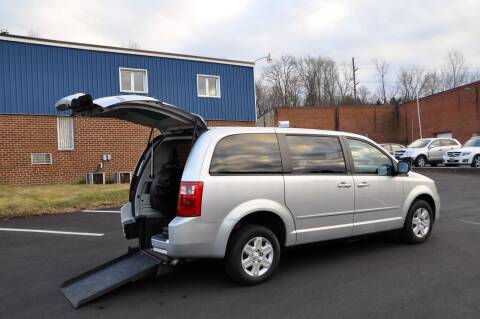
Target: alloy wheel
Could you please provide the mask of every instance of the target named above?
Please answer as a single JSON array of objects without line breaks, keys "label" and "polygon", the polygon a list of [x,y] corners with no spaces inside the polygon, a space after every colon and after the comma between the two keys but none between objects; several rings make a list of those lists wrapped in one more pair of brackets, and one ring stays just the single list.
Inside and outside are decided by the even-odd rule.
[{"label": "alloy wheel", "polygon": [[274,250],[272,245],[269,240],[263,237],[254,237],[247,242],[244,247],[242,251],[241,257],[241,261],[242,267],[246,274],[252,277],[258,277],[264,275],[270,268],[272,264],[274,255]]},{"label": "alloy wheel", "polygon": [[428,233],[430,229],[431,220],[430,215],[427,209],[426,209],[422,207],[417,209],[414,213],[412,220],[412,229],[414,234],[417,238],[421,238],[425,237]]},{"label": "alloy wheel", "polygon": [[420,157],[417,161],[419,167],[424,167],[426,164],[424,157]]},{"label": "alloy wheel", "polygon": [[480,156],[476,156],[474,159],[474,163],[473,164],[475,165],[472,165],[476,168],[480,168]]}]

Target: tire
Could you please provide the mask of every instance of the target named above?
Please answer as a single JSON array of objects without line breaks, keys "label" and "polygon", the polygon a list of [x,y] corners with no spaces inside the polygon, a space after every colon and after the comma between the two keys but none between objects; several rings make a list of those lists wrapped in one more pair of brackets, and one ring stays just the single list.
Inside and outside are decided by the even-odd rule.
[{"label": "tire", "polygon": [[[280,258],[281,251],[279,242],[275,234],[269,229],[265,227],[257,225],[246,225],[234,232],[227,248],[227,252],[224,260],[224,264],[226,272],[230,278],[238,283],[245,285],[252,285],[264,282],[271,277],[278,265]],[[244,262],[250,266],[243,267]],[[270,267],[264,267],[269,263]]]},{"label": "tire", "polygon": [[423,200],[416,200],[411,206],[407,215],[404,226],[401,232],[402,239],[408,243],[413,244],[419,244],[425,242],[430,236],[433,228],[434,220],[433,210],[429,203]]},{"label": "tire", "polygon": [[471,166],[475,168],[480,168],[480,155],[475,155],[475,157],[473,158]]},{"label": "tire", "polygon": [[425,167],[425,166],[427,163],[427,159],[424,155],[420,155],[415,159],[414,163],[416,167]]}]

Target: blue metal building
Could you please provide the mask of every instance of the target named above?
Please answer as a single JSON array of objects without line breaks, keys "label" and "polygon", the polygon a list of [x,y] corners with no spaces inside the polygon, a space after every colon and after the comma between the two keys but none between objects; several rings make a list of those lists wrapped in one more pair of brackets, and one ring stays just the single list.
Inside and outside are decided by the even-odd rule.
[{"label": "blue metal building", "polygon": [[207,120],[255,121],[254,62],[249,62],[139,50],[76,43],[1,34],[0,39],[0,114],[56,115],[53,104],[61,97],[77,92],[84,92],[96,97],[124,94],[145,94],[201,115]]}]

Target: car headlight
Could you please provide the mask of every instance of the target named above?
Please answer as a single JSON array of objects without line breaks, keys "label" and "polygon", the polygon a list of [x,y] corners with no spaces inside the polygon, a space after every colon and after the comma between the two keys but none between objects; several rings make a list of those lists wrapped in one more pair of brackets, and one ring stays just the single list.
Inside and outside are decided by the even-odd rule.
[{"label": "car headlight", "polygon": [[410,156],[412,154],[410,150],[409,152],[408,149],[404,154],[404,156]]},{"label": "car headlight", "polygon": [[463,152],[462,155],[463,156],[471,155],[471,152]]}]

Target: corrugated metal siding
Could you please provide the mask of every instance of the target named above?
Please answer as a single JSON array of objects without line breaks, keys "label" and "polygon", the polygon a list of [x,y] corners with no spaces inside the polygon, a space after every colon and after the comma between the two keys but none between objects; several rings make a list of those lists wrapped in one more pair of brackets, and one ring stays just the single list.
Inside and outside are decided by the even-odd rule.
[{"label": "corrugated metal siding", "polygon": [[[148,69],[148,95],[198,114],[209,120],[226,120],[255,121],[254,81],[253,68],[241,66],[166,58],[93,51],[40,45],[7,41],[0,41],[0,113],[42,114],[47,115],[56,114],[53,105],[61,97],[78,92],[90,93],[94,98],[120,94],[119,81],[119,67]],[[221,98],[211,98],[197,97],[196,74],[218,75],[221,79]]]}]

